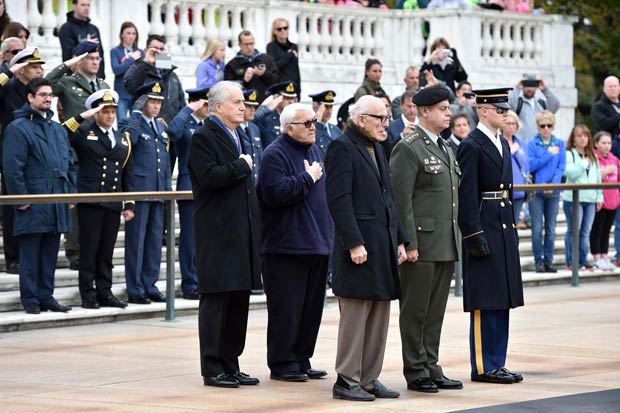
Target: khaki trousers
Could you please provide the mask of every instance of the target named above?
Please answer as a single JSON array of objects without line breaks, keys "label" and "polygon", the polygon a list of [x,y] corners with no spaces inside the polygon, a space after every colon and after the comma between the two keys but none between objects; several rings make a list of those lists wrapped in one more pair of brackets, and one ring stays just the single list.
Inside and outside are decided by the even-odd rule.
[{"label": "khaki trousers", "polygon": [[383,365],[390,311],[390,301],[375,301],[345,298],[339,297],[340,316],[338,338],[336,362],[336,371],[341,378],[351,386],[360,385],[364,388],[369,389],[373,388],[373,381],[378,378]]}]

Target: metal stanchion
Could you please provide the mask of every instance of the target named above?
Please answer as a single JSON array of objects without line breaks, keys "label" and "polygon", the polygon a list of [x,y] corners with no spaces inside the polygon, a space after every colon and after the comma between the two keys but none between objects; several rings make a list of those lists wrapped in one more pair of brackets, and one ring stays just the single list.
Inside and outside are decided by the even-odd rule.
[{"label": "metal stanchion", "polygon": [[174,305],[175,301],[175,276],[174,272],[175,258],[175,223],[174,219],[175,213],[175,200],[166,200],[166,222],[168,230],[166,237],[167,246],[166,251],[166,308],[165,321],[171,322],[175,321],[175,309]]},{"label": "metal stanchion", "polygon": [[571,287],[578,287],[579,285],[579,247],[579,231],[580,227],[579,222],[579,190],[572,190],[573,195],[572,214],[572,229],[571,233],[572,243],[572,274]]}]

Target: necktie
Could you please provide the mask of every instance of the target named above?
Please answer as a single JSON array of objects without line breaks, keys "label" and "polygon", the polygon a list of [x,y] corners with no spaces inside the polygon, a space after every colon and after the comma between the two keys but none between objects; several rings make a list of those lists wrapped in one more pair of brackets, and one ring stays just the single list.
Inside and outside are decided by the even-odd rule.
[{"label": "necktie", "polygon": [[327,132],[328,137],[331,139],[332,137],[330,129],[329,124],[326,123],[325,126],[325,128]]},{"label": "necktie", "polygon": [[439,137],[437,142],[439,147],[443,152],[448,160],[450,159],[447,150],[443,141],[443,138]]},{"label": "necktie", "polygon": [[237,148],[239,152],[241,152],[241,148],[239,143],[239,139],[236,131],[233,131],[233,137]]},{"label": "necktie", "polygon": [[156,127],[155,123],[152,119],[151,121],[151,127],[156,136],[158,135],[158,131]]},{"label": "necktie", "polygon": [[94,81],[90,81],[91,91],[93,93],[97,91],[96,85]]},{"label": "necktie", "polygon": [[198,124],[199,127],[203,126],[203,121],[199,121]]},{"label": "necktie", "polygon": [[109,132],[110,131],[106,131],[104,134],[106,138],[107,138],[109,142],[111,147],[113,148],[115,146],[115,142],[111,139]]}]

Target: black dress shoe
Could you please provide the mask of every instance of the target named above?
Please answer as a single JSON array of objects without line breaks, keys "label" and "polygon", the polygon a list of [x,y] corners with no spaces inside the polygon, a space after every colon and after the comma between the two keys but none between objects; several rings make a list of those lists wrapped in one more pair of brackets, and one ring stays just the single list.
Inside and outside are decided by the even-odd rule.
[{"label": "black dress shoe", "polygon": [[41,311],[39,305],[26,305],[25,304],[24,309],[27,314],[40,314]]},{"label": "black dress shoe", "polygon": [[166,302],[166,297],[165,299],[164,295],[159,292],[152,294],[148,294],[148,298],[153,302],[157,302],[161,303]]},{"label": "black dress shoe", "polygon": [[127,308],[127,304],[126,302],[119,299],[115,296],[113,294],[109,296],[98,300],[101,307]]},{"label": "black dress shoe", "polygon": [[291,372],[271,373],[270,378],[273,380],[277,380],[291,382],[303,382],[308,380],[310,378],[306,374],[299,371],[289,371]]},{"label": "black dress shoe", "polygon": [[505,367],[500,368],[505,372],[511,375],[515,378],[516,382],[520,382],[523,381],[523,377],[521,374],[513,372],[509,370]]},{"label": "black dress shoe", "polygon": [[150,304],[151,302],[152,301],[148,298],[144,296],[139,295],[137,296],[129,296],[128,299],[128,303],[137,304]]},{"label": "black dress shoe", "polygon": [[70,262],[69,267],[70,270],[78,271],[79,269],[79,260],[75,260]]},{"label": "black dress shoe", "polygon": [[200,293],[196,290],[191,290],[193,291],[184,292],[182,296],[184,299],[191,300],[199,300],[200,298]]},{"label": "black dress shoe", "polygon": [[420,392],[429,393],[437,393],[438,389],[437,385],[428,377],[422,377],[408,383],[407,386],[408,389]]},{"label": "black dress shoe", "polygon": [[471,376],[471,380],[477,382],[495,383],[500,384],[511,384],[516,382],[516,378],[503,369],[499,368],[480,375]]},{"label": "black dress shoe", "polygon": [[309,379],[319,379],[327,375],[327,371],[323,370],[313,369],[311,368],[307,370],[302,371],[308,376]]},{"label": "black dress shoe", "polygon": [[545,264],[541,262],[537,262],[539,263],[535,263],[535,272],[538,273],[542,273],[546,272],[545,269]]},{"label": "black dress shoe", "polygon": [[373,395],[377,398],[396,398],[400,397],[400,393],[396,391],[389,389],[382,384],[379,380],[375,379],[373,382],[373,388],[366,391]]},{"label": "black dress shoe", "polygon": [[461,381],[456,380],[452,380],[446,377],[447,376],[442,376],[441,378],[435,379],[432,380],[434,384],[439,388],[437,389],[462,389],[463,385]]},{"label": "black dress shoe", "polygon": [[216,387],[233,388],[239,387],[240,383],[235,379],[231,376],[225,373],[222,373],[217,376],[213,377],[204,377],[203,379],[204,385]]},{"label": "black dress shoe", "polygon": [[545,272],[550,273],[557,273],[557,269],[556,269],[551,265],[553,264],[546,263],[544,264]]},{"label": "black dress shoe", "polygon": [[90,299],[86,299],[82,300],[81,308],[82,307],[88,309],[99,309],[100,307],[100,305],[97,300],[93,298],[88,298]]},{"label": "black dress shoe", "polygon": [[40,310],[42,311],[63,312],[67,312],[71,310],[71,306],[64,306],[58,303],[56,300],[52,298],[52,300],[45,303],[41,303],[40,306]]},{"label": "black dress shoe", "polygon": [[368,392],[358,385],[347,387],[342,386],[337,384],[334,384],[332,392],[334,399],[340,399],[354,401],[375,401],[375,396]]},{"label": "black dress shoe", "polygon": [[240,385],[256,385],[260,382],[258,378],[252,377],[245,373],[241,372],[237,372],[233,374],[228,375],[237,381],[238,381]]},{"label": "black dress shoe", "polygon": [[19,274],[19,264],[15,262],[10,262],[12,263],[8,263],[7,266],[6,272],[10,274]]}]

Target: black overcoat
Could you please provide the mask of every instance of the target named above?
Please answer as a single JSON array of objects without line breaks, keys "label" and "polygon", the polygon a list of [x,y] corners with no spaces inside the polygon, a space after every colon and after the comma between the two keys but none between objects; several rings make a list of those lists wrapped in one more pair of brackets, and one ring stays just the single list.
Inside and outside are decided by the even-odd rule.
[{"label": "black overcoat", "polygon": [[[463,274],[464,308],[467,312],[474,310],[498,310],[523,306],[523,293],[518,244],[518,236],[513,217],[512,200],[513,200],[511,155],[507,142],[501,138],[503,153],[501,157],[497,148],[485,134],[476,128],[458,147],[457,158],[462,172],[459,190],[459,212],[458,219],[463,238]],[[490,249],[490,255],[483,257],[475,257],[469,252],[470,248],[481,244],[486,241]],[[508,199],[496,200],[482,200],[482,193],[490,191],[508,191]]]},{"label": "black overcoat", "polygon": [[194,199],[193,206],[194,231],[199,290],[200,293],[213,293],[257,289],[261,288],[259,247],[260,243],[260,216],[252,172],[245,160],[239,158],[239,154],[231,137],[214,121],[208,118],[203,126],[196,130],[192,137],[189,149],[188,166]]},{"label": "black overcoat", "polygon": [[[406,243],[405,231],[400,224],[392,192],[389,169],[382,146],[375,142],[374,149],[378,166],[378,170],[364,145],[362,136],[349,125],[342,135],[329,145],[325,159],[326,189],[328,206],[335,225],[334,247],[332,261],[334,294],[339,297],[381,301],[393,300],[400,297],[400,288],[397,250],[399,243]],[[351,260],[349,249],[363,244],[368,254],[368,260],[362,264],[356,264]]]}]

